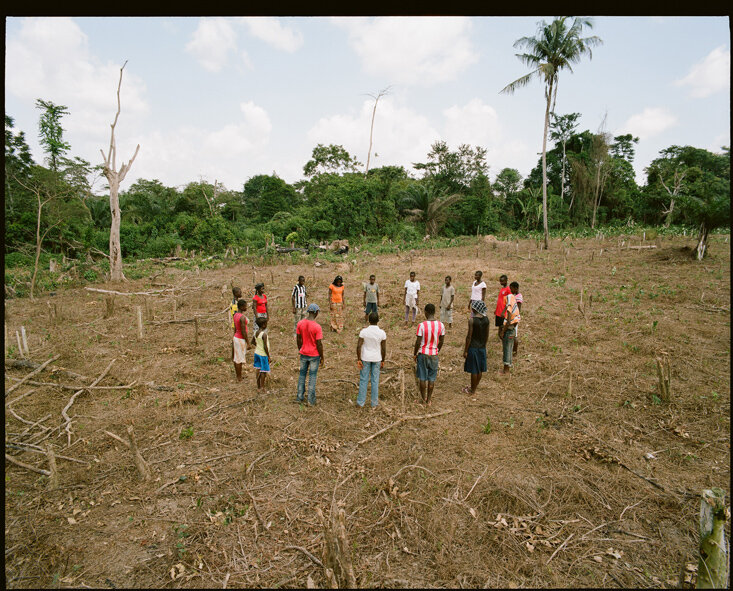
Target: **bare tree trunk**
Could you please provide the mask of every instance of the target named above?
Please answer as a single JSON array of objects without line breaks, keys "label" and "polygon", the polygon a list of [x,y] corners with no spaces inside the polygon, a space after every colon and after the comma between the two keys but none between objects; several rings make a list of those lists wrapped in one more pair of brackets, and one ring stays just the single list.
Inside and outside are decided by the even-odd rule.
[{"label": "bare tree trunk", "polygon": [[543,189],[542,200],[543,221],[544,233],[544,244],[545,250],[549,250],[549,232],[547,212],[547,175],[546,152],[547,139],[549,124],[549,117],[553,86],[551,80],[546,94],[547,102],[544,125],[542,156]]},{"label": "bare tree trunk", "polygon": [[671,200],[669,208],[665,211],[666,215],[664,225],[665,228],[669,228],[672,222],[675,203],[674,195]]},{"label": "bare tree trunk", "polygon": [[562,170],[561,183],[561,201],[564,201],[565,185],[566,158],[566,144],[564,140],[562,144],[563,148]]},{"label": "bare tree trunk", "polygon": [[700,261],[704,258],[706,252],[708,236],[709,231],[705,223],[701,224],[701,225],[696,248],[696,259]]},{"label": "bare tree trunk", "polygon": [[365,175],[367,174],[369,169],[371,152],[372,148],[373,130],[375,118],[376,111],[378,102],[381,97],[389,93],[390,86],[379,92],[376,96],[372,95],[369,95],[376,99],[375,100],[371,121],[369,145],[367,161],[365,171]]},{"label": "bare tree trunk", "polygon": [[35,301],[34,295],[34,291],[38,268],[41,248],[41,238],[40,233],[42,204],[39,193],[37,196],[38,203],[37,214],[36,241],[36,250],[34,268],[30,288],[30,297],[31,301]]},{"label": "bare tree trunk", "polygon": [[597,166],[596,176],[596,180],[594,194],[594,198],[592,218],[591,229],[594,229],[596,220],[597,211],[600,199],[599,200],[600,190],[600,181],[601,165]]},{"label": "bare tree trunk", "polygon": [[104,161],[103,171],[109,183],[110,191],[110,206],[111,216],[109,260],[110,266],[110,277],[112,281],[121,281],[125,279],[122,269],[122,258],[120,242],[120,226],[121,216],[118,193],[120,184],[124,179],[138,153],[140,145],[138,144],[133,156],[127,164],[123,163],[118,171],[116,167],[116,152],[115,129],[121,109],[120,100],[120,92],[123,70],[127,62],[121,67],[117,93],[118,108],[111,129],[110,147],[106,156],[101,150]]}]

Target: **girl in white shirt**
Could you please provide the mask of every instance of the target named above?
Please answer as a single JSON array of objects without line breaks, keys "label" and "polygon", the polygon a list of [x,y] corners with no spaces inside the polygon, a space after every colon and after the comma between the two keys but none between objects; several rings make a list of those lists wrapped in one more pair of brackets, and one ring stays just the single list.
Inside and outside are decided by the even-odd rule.
[{"label": "girl in white shirt", "polygon": [[473,301],[484,301],[487,287],[485,283],[482,280],[482,271],[475,271],[475,280],[471,287],[471,297],[468,306],[470,312],[472,317],[474,317],[474,313],[471,306]]}]

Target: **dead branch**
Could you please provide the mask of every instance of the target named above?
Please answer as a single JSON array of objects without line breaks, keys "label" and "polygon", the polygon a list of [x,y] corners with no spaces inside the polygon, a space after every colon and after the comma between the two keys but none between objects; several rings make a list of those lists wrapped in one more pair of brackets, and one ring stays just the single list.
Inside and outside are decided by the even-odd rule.
[{"label": "dead branch", "polygon": [[98,292],[108,294],[119,295],[123,296],[146,295],[160,295],[164,292],[170,291],[174,288],[170,288],[145,292],[123,292],[112,290],[106,290],[98,288],[85,287],[86,290],[94,292]]},{"label": "dead branch", "polygon": [[54,489],[58,488],[59,478],[55,455],[51,444],[47,442],[46,447],[46,454],[48,459],[50,471],[49,484],[49,489]]},{"label": "dead branch", "polygon": [[[34,369],[39,367],[39,364],[28,360],[19,360],[5,359],[5,367],[22,367]],[[49,371],[54,374],[58,373],[82,380],[88,380],[88,377],[60,368],[54,368]]]},{"label": "dead branch", "polygon": [[151,471],[149,466],[141,454],[138,448],[134,430],[132,425],[127,425],[127,431],[130,445],[129,446],[132,452],[135,464],[139,474],[142,480],[146,481],[151,478]]},{"label": "dead branch", "polygon": [[[68,444],[69,446],[71,443],[71,432],[70,428],[72,419],[68,416],[67,412],[73,404],[77,396],[81,394],[86,388],[84,388],[77,391],[71,398],[62,411],[62,415],[65,420],[64,430],[66,431]],[[108,365],[102,373],[90,386],[95,386],[104,378],[116,359],[113,359]]]},{"label": "dead branch", "polygon": [[269,528],[268,524],[265,522],[260,513],[253,495],[249,490],[245,490],[252,501],[252,505],[257,519],[264,530],[268,530]]},{"label": "dead branch", "polygon": [[35,387],[11,401],[7,402],[6,402],[5,406],[8,408],[13,404],[27,396],[36,391]]},{"label": "dead branch", "polygon": [[6,390],[5,395],[6,397],[26,381],[37,374],[44,370],[46,366],[55,361],[62,355],[58,354],[53,357],[42,364],[35,369],[29,374],[27,375],[16,384],[7,389]]},{"label": "dead branch", "polygon": [[[34,453],[46,454],[40,446],[31,446],[31,444],[28,444],[16,442],[6,442],[5,445],[7,448],[16,449],[20,451]],[[70,457],[59,455],[55,455],[55,459],[61,459],[87,465],[90,463],[85,461]]]},{"label": "dead branch", "polygon": [[37,468],[33,466],[23,463],[6,453],[5,455],[5,459],[10,462],[21,467],[34,472],[47,476],[51,476],[51,472],[47,470]]},{"label": "dead branch", "polygon": [[265,457],[275,451],[274,449],[271,449],[266,452],[262,454],[259,456],[249,464],[246,469],[245,474],[249,474],[257,462]]},{"label": "dead branch", "polygon": [[104,433],[116,440],[124,445],[129,448],[131,444],[115,434],[105,430],[103,430]]},{"label": "dead branch", "polygon": [[421,420],[441,416],[453,412],[451,409],[427,415],[417,416],[406,416],[401,418],[393,423],[370,436],[358,442],[357,445],[362,445],[403,422],[410,420]]},{"label": "dead branch", "polygon": [[480,480],[488,470],[488,465],[485,469],[477,479],[465,497],[464,496],[463,502],[465,502],[473,491]]},{"label": "dead branch", "polygon": [[[70,390],[86,389],[89,390],[120,390],[132,388],[137,384],[137,379],[129,384],[116,386],[95,386],[73,385],[62,384],[51,382],[47,382],[27,381],[25,384],[39,386],[47,386]],[[10,376],[6,376],[12,380],[19,380],[19,378],[15,378]],[[6,406],[13,403],[12,402],[6,403]]]}]

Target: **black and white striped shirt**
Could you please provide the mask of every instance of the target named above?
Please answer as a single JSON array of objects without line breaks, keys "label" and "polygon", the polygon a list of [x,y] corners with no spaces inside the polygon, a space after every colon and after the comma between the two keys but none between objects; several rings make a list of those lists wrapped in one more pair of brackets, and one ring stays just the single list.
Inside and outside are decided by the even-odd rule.
[{"label": "black and white striped shirt", "polygon": [[306,303],[306,286],[302,285],[296,284],[293,290],[292,295],[295,299],[295,308],[305,308],[307,304]]}]

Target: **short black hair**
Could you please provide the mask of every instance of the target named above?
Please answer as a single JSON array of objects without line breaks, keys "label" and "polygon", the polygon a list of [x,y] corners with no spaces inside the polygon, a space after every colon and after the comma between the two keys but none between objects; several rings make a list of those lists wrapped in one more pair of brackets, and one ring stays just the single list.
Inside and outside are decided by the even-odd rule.
[{"label": "short black hair", "polygon": [[478,273],[481,277],[483,274],[483,272],[479,270],[478,270],[474,273]]},{"label": "short black hair", "polygon": [[514,288],[519,289],[519,285],[518,282],[514,281],[509,284],[510,288]]},{"label": "short black hair", "polygon": [[379,320],[379,316],[377,312],[371,312],[368,317],[369,321],[371,325],[375,325],[377,324]]},{"label": "short black hair", "polygon": [[303,275],[299,275],[301,276],[298,276],[298,280],[302,279],[305,280],[305,277]]},{"label": "short black hair", "polygon": [[232,292],[233,296],[241,295],[242,293],[241,287],[233,286],[232,288]]},{"label": "short black hair", "polygon": [[508,279],[507,275],[504,274],[500,275],[499,280],[503,279],[501,278]]},{"label": "short black hair", "polygon": [[451,276],[446,276],[445,279],[447,279],[452,280]]},{"label": "short black hair", "polygon": [[377,277],[373,274],[372,273],[369,277],[371,280],[371,278],[375,278]]},{"label": "short black hair", "polygon": [[409,275],[414,275],[417,273],[414,271],[410,271]]},{"label": "short black hair", "polygon": [[427,303],[424,309],[426,315],[433,315],[435,312],[435,305],[431,303]]},{"label": "short black hair", "polygon": [[237,302],[237,306],[239,310],[246,310],[247,305],[247,301],[244,299],[239,299]]}]

